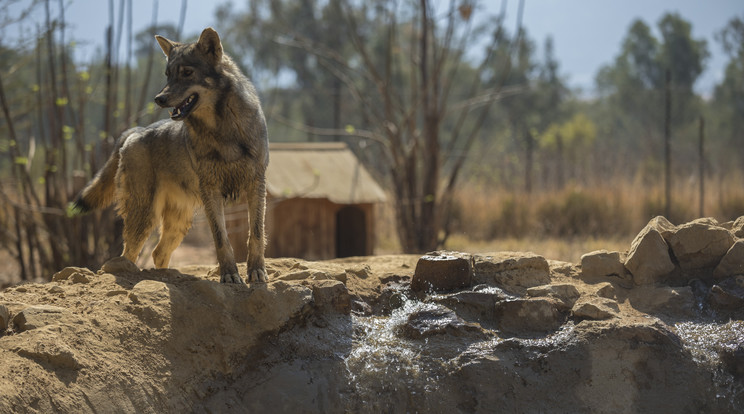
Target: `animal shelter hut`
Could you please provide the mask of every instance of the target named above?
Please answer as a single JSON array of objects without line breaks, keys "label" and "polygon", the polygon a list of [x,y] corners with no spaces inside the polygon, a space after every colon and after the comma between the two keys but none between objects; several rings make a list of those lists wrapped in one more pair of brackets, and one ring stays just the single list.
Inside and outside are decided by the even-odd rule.
[{"label": "animal shelter hut", "polygon": [[[384,191],[372,177],[345,143],[271,143],[270,148],[270,160],[267,172],[267,194],[266,227],[268,238],[266,257],[296,257],[308,260],[318,260],[353,256],[372,255],[376,239],[375,204],[384,202],[386,198]],[[230,207],[227,224],[237,259],[244,260],[247,253],[245,242],[248,236],[247,207],[244,203]]]}]

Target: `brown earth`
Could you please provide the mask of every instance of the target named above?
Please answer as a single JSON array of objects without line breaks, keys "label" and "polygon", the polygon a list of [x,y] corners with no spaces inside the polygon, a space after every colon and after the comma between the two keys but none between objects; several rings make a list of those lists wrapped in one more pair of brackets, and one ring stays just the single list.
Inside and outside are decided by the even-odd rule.
[{"label": "brown earth", "polygon": [[[318,262],[288,259],[268,259],[269,284],[221,285],[214,266],[195,265],[166,270],[141,270],[125,260],[113,259],[98,272],[70,267],[55,274],[51,282],[19,285],[0,292],[0,412],[283,412],[737,412],[744,407],[744,346],[740,277],[698,269],[697,279],[678,269],[642,285],[625,269],[623,252],[592,252],[576,264],[547,260],[535,254],[502,252],[475,255],[441,251],[434,261],[465,257],[462,288],[438,291],[437,272],[416,273],[419,255],[361,257]],[[424,291],[411,290],[413,278],[423,279]],[[717,259],[736,269],[741,259]]]}]

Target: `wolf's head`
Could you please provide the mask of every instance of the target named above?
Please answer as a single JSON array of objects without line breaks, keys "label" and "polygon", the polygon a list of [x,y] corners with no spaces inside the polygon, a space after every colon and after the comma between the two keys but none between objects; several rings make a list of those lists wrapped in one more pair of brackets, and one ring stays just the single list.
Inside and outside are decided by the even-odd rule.
[{"label": "wolf's head", "polygon": [[223,50],[219,36],[216,31],[211,28],[205,28],[196,43],[184,44],[172,41],[161,36],[155,36],[167,59],[166,73],[167,84],[153,100],[162,107],[173,107],[171,114],[171,120],[185,120],[191,113],[196,113],[202,109],[213,107],[216,97],[215,85],[220,76],[219,68],[223,55]]}]

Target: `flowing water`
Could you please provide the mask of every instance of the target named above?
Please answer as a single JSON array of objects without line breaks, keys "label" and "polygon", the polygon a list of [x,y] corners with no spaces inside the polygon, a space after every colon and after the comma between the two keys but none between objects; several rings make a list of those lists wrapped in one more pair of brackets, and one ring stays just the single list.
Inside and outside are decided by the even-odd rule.
[{"label": "flowing water", "polygon": [[[418,313],[435,310],[439,305],[406,298],[404,294],[402,303],[387,316],[352,316],[354,333],[353,342],[350,352],[344,359],[345,367],[352,384],[355,403],[350,408],[355,411],[370,412],[398,412],[401,407],[423,407],[447,390],[442,389],[441,380],[463,364],[463,359],[479,356],[492,355],[496,347],[507,339],[501,338],[491,330],[488,337],[461,337],[450,335],[433,335],[420,339],[407,339],[401,332],[401,328],[408,323],[411,316]],[[744,396],[744,384],[722,366],[721,353],[724,349],[734,350],[744,345],[744,321],[732,321],[721,323],[699,316],[697,321],[686,321],[672,324],[671,329],[677,334],[696,362],[712,372],[716,386],[718,398],[725,400],[732,396]],[[573,339],[575,328],[574,322],[569,321],[556,332],[542,337],[518,340],[526,347],[555,348]],[[738,403],[732,402],[731,408],[739,411]]]},{"label": "flowing water", "polygon": [[[690,352],[696,362],[708,368],[713,374],[714,381],[718,388],[718,398],[727,399],[731,396],[744,396],[744,382],[742,378],[736,379],[732,370],[736,369],[722,360],[722,355],[727,352],[733,352],[744,347],[744,321],[738,320],[731,320],[724,323],[709,320],[707,321],[687,321],[674,324],[674,330],[681,340],[683,344]],[[732,408],[737,412],[744,412],[744,407],[737,403],[740,399],[730,398]]]}]

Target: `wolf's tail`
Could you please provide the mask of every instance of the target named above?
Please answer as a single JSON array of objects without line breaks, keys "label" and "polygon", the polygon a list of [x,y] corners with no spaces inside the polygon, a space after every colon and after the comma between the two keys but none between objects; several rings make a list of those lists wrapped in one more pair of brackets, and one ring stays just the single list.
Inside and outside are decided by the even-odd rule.
[{"label": "wolf's tail", "polygon": [[115,190],[115,178],[119,166],[120,156],[120,151],[126,139],[133,131],[129,130],[124,133],[118,141],[115,149],[101,170],[89,181],[85,187],[68,206],[67,212],[68,216],[74,216],[87,213],[93,210],[107,207],[114,202]]},{"label": "wolf's tail", "polygon": [[104,208],[112,204],[114,200],[115,186],[114,182],[120,159],[119,148],[116,148],[103,167],[93,178],[77,196],[73,202],[68,207],[68,215],[73,216],[87,213],[93,210]]}]

